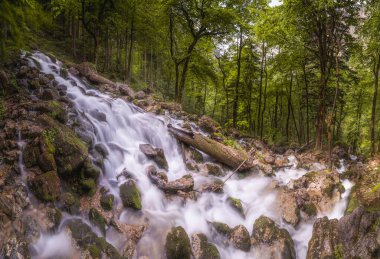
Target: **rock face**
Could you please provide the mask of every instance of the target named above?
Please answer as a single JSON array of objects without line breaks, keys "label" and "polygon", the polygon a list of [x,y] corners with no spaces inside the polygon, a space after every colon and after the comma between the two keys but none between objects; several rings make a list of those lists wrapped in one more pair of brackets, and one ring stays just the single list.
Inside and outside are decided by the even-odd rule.
[{"label": "rock face", "polygon": [[349,215],[345,216],[338,221],[337,219],[330,220],[326,217],[318,219],[314,224],[312,237],[309,242],[307,258],[361,258],[366,259],[375,258],[379,258],[380,254],[380,212],[369,212],[361,208],[357,208],[354,212]]},{"label": "rock face", "polygon": [[252,245],[259,248],[267,258],[296,258],[296,254],[294,248],[294,243],[287,230],[277,227],[274,221],[266,216],[261,216],[254,222],[251,240]]},{"label": "rock face", "polygon": [[171,229],[166,238],[166,242],[165,247],[166,251],[166,255],[168,259],[190,259],[191,257],[191,246],[189,238],[186,232],[182,227],[178,226]]},{"label": "rock face", "polygon": [[317,213],[325,212],[331,210],[335,203],[340,200],[341,195],[344,191],[344,188],[340,181],[340,177],[338,172],[329,170],[324,170],[320,171],[313,171],[308,173],[296,180],[289,183],[287,187],[280,190],[280,206],[282,214],[282,218],[288,223],[296,226],[300,219],[300,212],[302,211],[304,216],[307,218],[317,215]]},{"label": "rock face", "polygon": [[212,244],[207,241],[207,237],[204,234],[200,233],[194,233],[191,238],[192,244],[193,254],[195,259],[219,259],[220,255],[218,250],[215,245]]},{"label": "rock face", "polygon": [[120,196],[122,200],[123,204],[123,206],[127,208],[131,208],[137,210],[141,210],[142,207],[141,202],[140,192],[139,191],[134,180],[130,179],[129,180],[120,186]]},{"label": "rock face", "polygon": [[234,247],[241,250],[248,252],[250,250],[251,244],[249,233],[247,229],[242,225],[238,225],[232,229],[230,233],[229,238]]},{"label": "rock face", "polygon": [[149,158],[153,160],[157,163],[158,167],[163,169],[168,170],[168,165],[163,149],[159,148],[156,148],[149,144],[142,144],[139,146],[142,153],[143,153]]}]

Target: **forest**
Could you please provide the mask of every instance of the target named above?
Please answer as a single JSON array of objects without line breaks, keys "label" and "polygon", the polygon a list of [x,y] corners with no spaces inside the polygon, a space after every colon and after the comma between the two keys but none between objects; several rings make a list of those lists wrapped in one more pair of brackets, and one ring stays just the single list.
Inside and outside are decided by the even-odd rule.
[{"label": "forest", "polygon": [[102,258],[107,259],[232,259],[260,258],[283,259],[349,258],[380,259],[380,106],[379,93],[380,55],[380,0],[0,0],[0,259]]},{"label": "forest", "polygon": [[155,1],[117,0],[22,0],[12,1],[4,0],[0,2],[1,40],[1,56],[3,60],[14,47],[26,47],[27,43],[44,40],[57,48],[70,59],[77,61],[89,61],[100,72],[114,79],[126,82],[136,89],[148,89],[168,100],[179,102],[186,111],[212,117],[224,127],[237,129],[247,134],[277,145],[314,145],[317,150],[339,143],[348,146],[351,152],[368,155],[377,153],[380,144],[378,90],[380,63],[380,3],[376,1],[338,0],[284,0],[280,5],[272,6],[271,1],[263,0],[214,0],[192,1],[170,0]]}]

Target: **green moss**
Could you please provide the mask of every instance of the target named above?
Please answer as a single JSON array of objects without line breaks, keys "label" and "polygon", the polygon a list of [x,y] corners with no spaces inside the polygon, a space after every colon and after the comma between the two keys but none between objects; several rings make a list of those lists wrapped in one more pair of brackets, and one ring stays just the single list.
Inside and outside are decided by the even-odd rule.
[{"label": "green moss", "polygon": [[3,120],[5,115],[6,107],[5,109],[5,104],[3,100],[4,99],[0,99],[0,120]]},{"label": "green moss", "polygon": [[214,229],[220,234],[224,236],[229,236],[231,232],[231,231],[230,227],[226,224],[221,222],[213,222],[211,223]]},{"label": "green moss", "polygon": [[308,203],[310,204],[305,204],[304,208],[304,212],[309,216],[313,216],[317,215],[317,210],[316,206],[312,203]]},{"label": "green moss", "polygon": [[54,128],[49,128],[51,129],[44,130],[42,133],[42,135],[45,141],[44,140],[44,144],[46,144],[49,152],[53,154],[54,152],[55,154],[55,147],[54,145],[55,139],[57,135],[57,130]]},{"label": "green moss", "polygon": [[351,192],[348,199],[348,203],[347,207],[345,211],[345,215],[351,214],[359,205],[359,200],[358,202],[356,191],[357,187],[355,185],[353,188],[352,186]]},{"label": "green moss", "polygon": [[80,185],[81,185],[83,193],[88,194],[86,195],[93,196],[95,194],[96,190],[96,183],[94,179],[84,179],[80,181]]},{"label": "green moss", "polygon": [[100,204],[104,210],[112,210],[113,207],[114,197],[112,194],[105,194],[103,195],[102,195],[100,200]]},{"label": "green moss", "polygon": [[166,255],[168,259],[190,259],[191,257],[191,247],[189,238],[187,234],[183,228],[179,226],[178,227],[172,228],[170,232],[168,234],[166,238],[166,242],[165,246],[166,250]]},{"label": "green moss", "polygon": [[95,245],[91,245],[88,247],[88,251],[89,251],[92,258],[101,258],[101,250]]},{"label": "green moss", "polygon": [[128,180],[128,181],[120,186],[120,198],[122,199],[123,205],[124,207],[131,208],[137,210],[141,210],[142,207],[140,193],[135,183],[136,182],[132,180]]},{"label": "green moss", "polygon": [[244,211],[241,201],[239,199],[231,197],[229,197],[228,196],[227,201],[231,207],[233,207],[244,219],[245,217]]},{"label": "green moss", "polygon": [[104,236],[106,233],[106,221],[104,218],[97,209],[93,208],[91,208],[89,212],[89,219],[91,223],[99,228],[103,234]]}]

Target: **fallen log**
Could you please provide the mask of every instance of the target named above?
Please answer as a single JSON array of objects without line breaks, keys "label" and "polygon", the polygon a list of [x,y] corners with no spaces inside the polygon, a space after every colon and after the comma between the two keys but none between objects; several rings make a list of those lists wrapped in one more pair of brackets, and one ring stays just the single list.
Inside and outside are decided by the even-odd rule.
[{"label": "fallen log", "polygon": [[176,128],[169,124],[168,126],[169,130],[173,135],[176,139],[189,145],[209,155],[215,159],[219,162],[224,164],[233,169],[239,167],[238,171],[244,171],[251,168],[255,166],[250,155],[246,151],[242,150],[238,150],[228,146],[224,145],[201,134]]}]

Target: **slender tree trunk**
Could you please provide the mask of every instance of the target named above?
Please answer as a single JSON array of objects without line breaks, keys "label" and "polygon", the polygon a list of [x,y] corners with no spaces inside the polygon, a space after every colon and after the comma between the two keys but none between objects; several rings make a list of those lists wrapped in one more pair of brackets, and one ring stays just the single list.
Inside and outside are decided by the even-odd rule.
[{"label": "slender tree trunk", "polygon": [[127,75],[127,79],[128,83],[130,83],[132,78],[132,68],[131,70],[132,64],[132,54],[134,38],[134,25],[135,15],[133,10],[133,13],[131,23],[130,38],[129,49],[128,58]]},{"label": "slender tree trunk", "polygon": [[235,91],[233,107],[233,127],[235,127],[236,129],[237,123],[237,114],[239,98],[239,85],[240,81],[241,65],[241,55],[243,46],[243,34],[241,26],[240,29],[240,33],[238,49],[237,64],[237,73],[235,87]]},{"label": "slender tree trunk", "polygon": [[376,141],[375,136],[376,115],[376,110],[378,91],[379,80],[380,60],[380,52],[377,57],[376,56],[373,69],[374,83],[374,91],[372,104],[371,123],[371,154],[374,155],[376,154],[375,141]]},{"label": "slender tree trunk", "polygon": [[264,96],[263,110],[261,116],[261,120],[260,127],[261,125],[260,133],[260,137],[261,141],[263,139],[264,123],[264,115],[266,110],[267,92],[267,87],[268,75],[266,65],[266,54],[265,56],[264,67],[265,79]]},{"label": "slender tree trunk", "polygon": [[309,122],[310,124],[309,113],[309,96],[308,81],[306,71],[306,61],[303,65],[303,71],[305,87],[306,101],[306,127],[307,143],[311,142],[310,141],[310,127]]},{"label": "slender tree trunk", "polygon": [[266,53],[265,52],[265,44],[263,40],[262,45],[262,54],[261,63],[260,76],[259,91],[259,95],[257,113],[257,128],[256,132],[259,133],[260,129],[261,108],[262,96],[263,79],[264,67],[264,61]]},{"label": "slender tree trunk", "polygon": [[286,137],[288,143],[289,141],[289,130],[291,110],[292,91],[293,77],[293,73],[291,70],[291,74],[289,90],[288,100],[287,111],[286,128]]}]

